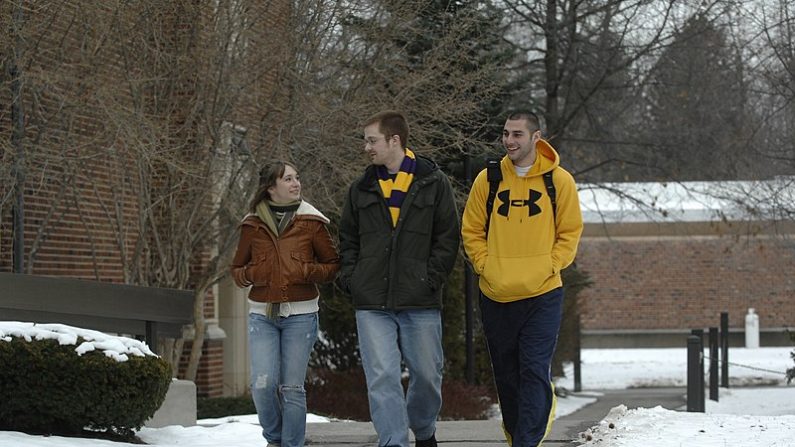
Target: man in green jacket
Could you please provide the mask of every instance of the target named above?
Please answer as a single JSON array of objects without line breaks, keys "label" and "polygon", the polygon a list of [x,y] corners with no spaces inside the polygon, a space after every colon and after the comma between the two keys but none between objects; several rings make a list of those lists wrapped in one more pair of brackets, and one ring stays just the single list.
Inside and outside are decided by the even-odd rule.
[{"label": "man in green jacket", "polygon": [[[436,447],[435,425],[441,406],[441,387],[443,363],[441,310],[443,286],[454,265],[460,241],[459,219],[449,180],[432,160],[415,154],[406,147],[409,132],[406,120],[399,112],[387,111],[375,115],[366,121],[364,129],[364,149],[372,163],[348,191],[340,224],[340,243],[342,266],[339,278],[340,287],[352,295],[355,308],[360,351],[367,382],[371,417],[379,439],[379,446],[409,447],[409,429],[414,432],[417,447]],[[401,384],[401,359],[409,369],[408,389],[405,397]]]}]

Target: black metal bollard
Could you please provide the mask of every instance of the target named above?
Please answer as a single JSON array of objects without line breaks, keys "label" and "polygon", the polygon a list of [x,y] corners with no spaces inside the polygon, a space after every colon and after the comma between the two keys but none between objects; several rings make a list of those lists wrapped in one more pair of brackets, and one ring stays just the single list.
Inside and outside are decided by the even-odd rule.
[{"label": "black metal bollard", "polygon": [[[699,389],[700,394],[699,399],[700,402],[704,402],[706,394],[705,390],[706,386],[706,379],[704,373],[705,359],[703,353],[703,349],[705,345],[704,336],[704,329],[691,329],[691,334],[699,337],[700,342],[702,351],[701,352],[700,361],[701,381],[701,385]],[[702,408],[704,408],[703,405],[702,403]]]},{"label": "black metal bollard", "polygon": [[728,361],[729,343],[729,317],[728,312],[721,312],[720,316],[721,332],[721,380],[720,387],[729,388],[729,365]]},{"label": "black metal bollard", "polygon": [[687,412],[704,412],[703,366],[703,346],[701,338],[695,335],[688,336],[687,345]]},{"label": "black metal bollard", "polygon": [[576,323],[576,340],[574,365],[574,392],[582,392],[581,367],[581,321],[580,316],[578,313]]},{"label": "black metal bollard", "polygon": [[474,341],[475,315],[475,308],[478,304],[478,287],[476,283],[476,277],[469,263],[465,263],[465,317],[465,350],[466,354],[465,373],[467,384],[475,384],[475,356]]},{"label": "black metal bollard", "polygon": [[715,401],[719,401],[718,390],[718,327],[709,327],[709,353],[710,358],[709,371],[709,399]]}]

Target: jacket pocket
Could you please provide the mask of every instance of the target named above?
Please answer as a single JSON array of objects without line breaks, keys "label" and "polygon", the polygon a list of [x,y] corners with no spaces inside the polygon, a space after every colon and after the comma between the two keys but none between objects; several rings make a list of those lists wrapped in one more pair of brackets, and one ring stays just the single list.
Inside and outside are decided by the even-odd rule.
[{"label": "jacket pocket", "polygon": [[311,269],[313,260],[307,256],[299,252],[291,252],[291,257],[293,261],[294,265],[290,270],[300,274],[298,276],[305,282],[310,282]]},{"label": "jacket pocket", "polygon": [[356,206],[358,213],[358,229],[360,235],[377,231],[384,229],[384,220],[381,201],[382,202],[383,198],[373,193],[364,193],[357,196],[356,202]]},{"label": "jacket pocket", "polygon": [[426,194],[418,195],[418,196],[408,209],[401,211],[401,216],[405,221],[400,233],[400,255],[409,259],[423,259],[427,260],[431,255],[432,233],[434,222],[434,208],[433,196]]},{"label": "jacket pocket", "polygon": [[246,271],[247,276],[254,286],[268,286],[270,282],[270,276],[272,269],[271,262],[264,258],[259,258],[250,263]]},{"label": "jacket pocket", "polygon": [[[430,233],[432,229],[434,220],[434,199],[435,195],[431,190],[418,192],[408,210],[401,210],[401,215],[405,220],[405,230],[417,233],[426,234]],[[402,213],[406,213],[405,217]]]},{"label": "jacket pocket", "polygon": [[364,301],[371,302],[377,297],[385,294],[388,284],[385,264],[380,259],[374,258],[362,258],[356,265],[350,280],[349,286],[351,294],[358,303]]},{"label": "jacket pocket", "polygon": [[546,253],[541,255],[518,257],[499,257],[491,254],[487,258],[482,277],[490,286],[496,298],[509,297],[530,296],[535,294],[554,273],[550,254]]},{"label": "jacket pocket", "polygon": [[402,258],[399,263],[396,281],[395,289],[398,302],[398,306],[436,306],[439,304],[434,290],[427,273],[427,261],[420,259]]}]

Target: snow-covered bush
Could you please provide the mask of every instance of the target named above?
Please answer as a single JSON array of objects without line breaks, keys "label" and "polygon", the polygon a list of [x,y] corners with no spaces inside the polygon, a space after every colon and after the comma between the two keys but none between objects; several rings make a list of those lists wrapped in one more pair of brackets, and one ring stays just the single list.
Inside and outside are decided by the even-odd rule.
[{"label": "snow-covered bush", "polygon": [[[123,437],[132,437],[134,433],[162,404],[171,379],[171,368],[165,361],[151,353],[146,345],[136,340],[112,337],[97,332],[82,330],[61,325],[34,325],[30,323],[18,323],[9,330],[9,323],[0,322],[0,429],[37,433],[71,435],[87,430],[102,432]],[[52,332],[52,327],[61,331]]]}]

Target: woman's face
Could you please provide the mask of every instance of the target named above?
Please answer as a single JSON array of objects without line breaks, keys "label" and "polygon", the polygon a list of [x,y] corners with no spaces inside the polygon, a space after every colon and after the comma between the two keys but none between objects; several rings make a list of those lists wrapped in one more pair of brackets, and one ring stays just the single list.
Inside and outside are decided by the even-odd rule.
[{"label": "woman's face", "polygon": [[268,189],[270,195],[271,201],[282,204],[296,201],[300,199],[301,195],[301,186],[298,174],[295,169],[288,165],[286,165],[282,178],[277,178],[276,184]]}]

